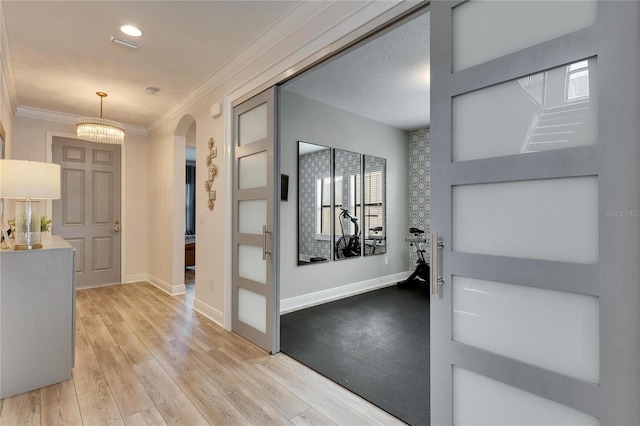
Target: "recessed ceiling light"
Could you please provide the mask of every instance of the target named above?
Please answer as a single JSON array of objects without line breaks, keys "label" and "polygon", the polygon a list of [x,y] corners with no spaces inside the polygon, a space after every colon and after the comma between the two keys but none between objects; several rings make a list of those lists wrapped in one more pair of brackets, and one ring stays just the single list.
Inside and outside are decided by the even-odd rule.
[{"label": "recessed ceiling light", "polygon": [[120,27],[121,31],[129,36],[138,37],[142,35],[142,31],[138,28],[134,26],[130,25],[124,25]]}]

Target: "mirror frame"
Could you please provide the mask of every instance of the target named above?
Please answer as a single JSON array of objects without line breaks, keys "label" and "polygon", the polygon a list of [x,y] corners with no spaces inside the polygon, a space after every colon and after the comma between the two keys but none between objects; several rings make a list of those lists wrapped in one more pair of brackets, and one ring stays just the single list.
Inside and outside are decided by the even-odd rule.
[{"label": "mirror frame", "polygon": [[[386,254],[387,250],[386,239],[386,234],[387,230],[386,221],[386,159],[379,157],[365,154],[363,160],[363,197],[362,202],[363,232],[363,255],[368,256]],[[380,193],[372,195],[371,191],[376,185]],[[377,211],[375,217],[381,217],[376,220],[372,220],[373,214],[372,209]],[[378,231],[372,230],[379,225],[382,229]],[[378,178],[373,175],[378,172],[381,172]]]},{"label": "mirror frame", "polygon": [[[333,149],[333,172],[334,198],[333,219],[334,225],[333,244],[334,260],[342,260],[362,256],[362,181],[362,163],[363,155],[356,152],[339,149]],[[340,178],[341,182],[339,191],[337,183]],[[342,198],[338,204],[338,197]],[[347,208],[343,208],[346,202]]]},{"label": "mirror frame", "polygon": [[[333,206],[332,197],[333,190],[332,179],[332,149],[326,146],[298,140],[298,151],[297,220],[297,262],[299,266],[330,261],[332,257],[332,251],[331,236],[333,232],[332,225],[332,210]],[[328,199],[329,203],[329,216],[326,222],[328,226],[328,233],[324,235],[318,227],[325,223],[319,215],[322,215],[322,211],[318,212],[318,202],[323,202],[317,198],[323,196],[317,191],[324,189],[327,185],[329,189]],[[301,173],[301,156],[325,151],[327,152],[326,167],[319,163],[310,165],[309,169]],[[315,150],[302,154],[303,145],[314,146]],[[318,189],[318,179],[327,180],[326,185],[322,183]],[[311,210],[302,207],[303,202],[311,206]],[[303,244],[303,240],[312,239],[312,242]],[[303,232],[303,230],[311,227],[312,231]],[[301,259],[302,255],[309,258]],[[321,211],[325,206],[320,206]],[[326,245],[326,249],[320,248]],[[310,251],[304,254],[303,251]]]}]

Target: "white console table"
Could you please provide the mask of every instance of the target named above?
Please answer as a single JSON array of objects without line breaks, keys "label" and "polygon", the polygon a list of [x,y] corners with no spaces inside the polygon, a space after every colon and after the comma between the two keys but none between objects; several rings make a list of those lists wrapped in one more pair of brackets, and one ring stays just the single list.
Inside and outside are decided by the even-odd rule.
[{"label": "white console table", "polygon": [[59,236],[43,236],[43,248],[35,250],[0,250],[0,399],[70,379],[74,362],[75,314],[75,250]]}]

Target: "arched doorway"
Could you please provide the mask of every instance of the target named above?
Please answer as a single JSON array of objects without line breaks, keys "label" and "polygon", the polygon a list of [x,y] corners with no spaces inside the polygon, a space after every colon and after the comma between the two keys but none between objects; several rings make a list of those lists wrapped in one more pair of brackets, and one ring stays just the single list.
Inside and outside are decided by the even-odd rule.
[{"label": "arched doorway", "polygon": [[174,133],[174,197],[173,201],[174,211],[172,228],[173,242],[173,282],[183,284],[181,293],[187,291],[186,284],[193,291],[195,287],[195,274],[196,220],[195,185],[196,147],[196,120],[190,115],[184,115],[179,122]]}]

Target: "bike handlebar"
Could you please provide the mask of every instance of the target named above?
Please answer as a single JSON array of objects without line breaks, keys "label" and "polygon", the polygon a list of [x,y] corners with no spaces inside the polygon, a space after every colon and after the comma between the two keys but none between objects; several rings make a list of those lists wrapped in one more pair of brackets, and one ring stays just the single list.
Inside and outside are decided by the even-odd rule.
[{"label": "bike handlebar", "polygon": [[341,208],[342,212],[341,211],[340,216],[343,216],[349,218],[354,224],[358,220],[357,218],[351,215],[347,209]]}]

